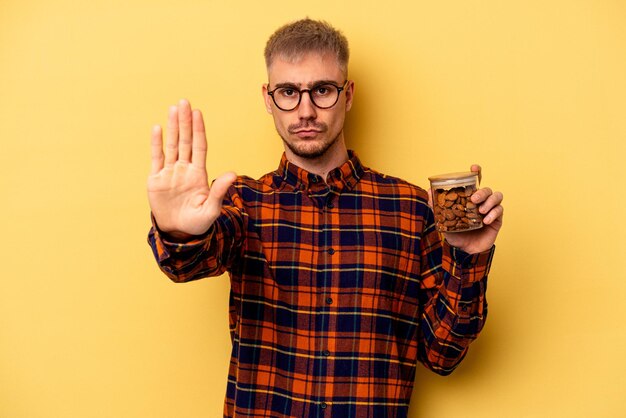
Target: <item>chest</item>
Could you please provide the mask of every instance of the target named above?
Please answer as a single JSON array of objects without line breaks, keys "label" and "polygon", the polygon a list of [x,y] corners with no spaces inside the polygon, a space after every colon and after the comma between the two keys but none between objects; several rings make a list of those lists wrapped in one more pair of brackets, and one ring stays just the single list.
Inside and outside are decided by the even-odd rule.
[{"label": "chest", "polygon": [[257,258],[256,269],[264,269],[265,287],[276,294],[288,295],[293,300],[293,294],[332,294],[349,304],[352,298],[358,297],[360,305],[369,299],[379,304],[381,298],[388,299],[389,303],[414,293],[419,280],[419,244],[422,219],[412,208],[410,200],[397,196],[376,197],[373,193],[347,192],[339,194],[329,191],[310,195],[305,192],[279,193],[265,197],[249,211],[248,251]]}]

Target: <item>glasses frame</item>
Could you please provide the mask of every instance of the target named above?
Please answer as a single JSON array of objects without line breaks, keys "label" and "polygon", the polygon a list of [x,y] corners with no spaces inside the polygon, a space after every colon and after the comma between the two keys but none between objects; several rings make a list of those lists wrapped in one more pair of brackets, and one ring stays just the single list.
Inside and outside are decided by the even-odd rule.
[{"label": "glasses frame", "polygon": [[[270,91],[268,89],[267,93],[272,99],[277,108],[282,111],[288,112],[297,109],[301,102],[304,93],[308,93],[311,103],[316,107],[320,109],[327,109],[331,108],[336,105],[339,99],[341,92],[344,91],[348,81],[347,78],[341,86],[336,85],[333,83],[327,82],[323,82],[315,85],[311,88],[303,89],[291,88],[299,93],[299,99],[297,103],[294,107],[289,109],[285,109],[279,106],[274,96],[275,91],[281,88],[286,88],[284,87],[277,87]],[[313,98],[311,94],[311,90],[317,87],[323,85],[331,85],[337,89],[337,97],[335,101],[332,105],[323,107],[317,104]]]}]

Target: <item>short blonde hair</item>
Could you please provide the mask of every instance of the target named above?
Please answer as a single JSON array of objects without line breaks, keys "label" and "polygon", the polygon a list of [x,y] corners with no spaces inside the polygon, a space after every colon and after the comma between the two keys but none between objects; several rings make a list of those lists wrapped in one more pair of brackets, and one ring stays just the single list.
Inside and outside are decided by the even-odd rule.
[{"label": "short blonde hair", "polygon": [[267,41],[264,53],[268,70],[276,56],[294,63],[310,52],[329,53],[335,55],[343,72],[347,74],[349,55],[348,41],[344,35],[325,21],[319,21],[306,18],[285,25],[276,30]]}]

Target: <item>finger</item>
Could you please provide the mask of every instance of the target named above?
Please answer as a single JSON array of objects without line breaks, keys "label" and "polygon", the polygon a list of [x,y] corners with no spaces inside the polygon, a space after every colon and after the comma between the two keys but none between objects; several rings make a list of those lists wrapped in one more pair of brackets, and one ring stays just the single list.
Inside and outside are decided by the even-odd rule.
[{"label": "finger", "polygon": [[151,141],[151,174],[156,174],[163,168],[164,162],[164,156],[162,146],[162,130],[159,125],[155,125],[152,130]]},{"label": "finger", "polygon": [[479,204],[485,201],[493,193],[491,189],[487,187],[488,188],[483,188],[478,190],[474,193],[473,193],[471,197],[471,201],[477,204]]},{"label": "finger", "polygon": [[493,224],[493,223],[497,221],[497,220],[502,221],[504,209],[503,206],[499,205],[495,207],[483,218],[483,223],[487,225]]},{"label": "finger", "polygon": [[483,214],[484,214],[488,213],[491,209],[499,205],[502,201],[503,200],[503,196],[501,192],[496,192],[492,194],[479,206],[479,212]]},{"label": "finger", "polygon": [[433,201],[432,190],[430,187],[428,190],[428,204],[431,208],[432,210],[433,206]]},{"label": "finger", "polygon": [[175,106],[171,106],[169,109],[166,135],[165,158],[165,165],[173,165],[178,158],[178,108]]},{"label": "finger", "polygon": [[217,178],[213,183],[211,187],[207,201],[207,205],[208,205],[214,208],[217,207],[221,207],[224,198],[228,190],[231,185],[236,179],[236,174],[232,172],[228,172]]},{"label": "finger", "polygon": [[473,173],[474,172],[478,173],[478,183],[480,184],[482,177],[482,169],[480,165],[476,164],[472,164],[470,169]]},{"label": "finger", "polygon": [[202,114],[199,110],[194,110],[192,115],[193,129],[192,160],[192,164],[196,165],[201,168],[205,168],[206,164],[207,143],[205,129]]},{"label": "finger", "polygon": [[192,133],[192,119],[190,103],[186,99],[182,99],[179,103],[178,124],[179,122],[179,144],[178,157],[180,161],[189,162],[191,161]]}]

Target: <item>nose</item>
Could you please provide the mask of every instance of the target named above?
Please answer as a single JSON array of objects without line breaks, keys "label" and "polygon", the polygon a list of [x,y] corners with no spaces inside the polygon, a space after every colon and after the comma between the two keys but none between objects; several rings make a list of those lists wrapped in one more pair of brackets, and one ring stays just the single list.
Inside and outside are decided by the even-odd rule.
[{"label": "nose", "polygon": [[310,91],[302,91],[302,95],[300,103],[298,107],[298,114],[301,119],[316,119],[316,108],[311,100]]}]

